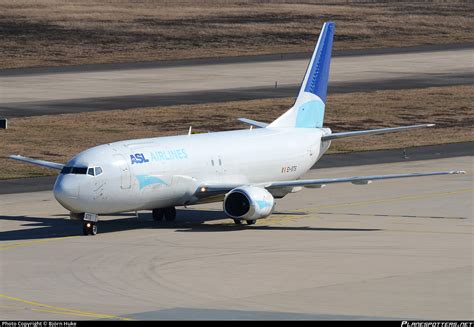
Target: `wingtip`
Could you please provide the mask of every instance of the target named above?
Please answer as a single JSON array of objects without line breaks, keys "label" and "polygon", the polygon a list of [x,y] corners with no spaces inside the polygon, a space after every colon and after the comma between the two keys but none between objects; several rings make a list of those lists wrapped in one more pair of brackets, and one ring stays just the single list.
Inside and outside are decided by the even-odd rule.
[{"label": "wingtip", "polygon": [[437,124],[428,124],[425,126],[430,127],[432,127],[436,125]]}]

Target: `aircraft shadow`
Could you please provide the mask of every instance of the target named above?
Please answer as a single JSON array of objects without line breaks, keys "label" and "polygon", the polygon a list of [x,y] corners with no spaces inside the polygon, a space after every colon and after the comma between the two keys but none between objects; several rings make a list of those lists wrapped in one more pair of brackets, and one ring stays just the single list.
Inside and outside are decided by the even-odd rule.
[{"label": "aircraft shadow", "polygon": [[[241,225],[235,225],[222,211],[178,209],[177,218],[174,222],[163,221],[157,222],[152,220],[151,213],[140,213],[139,218],[133,217],[126,213],[116,214],[117,219],[113,218],[108,218],[105,220],[99,220],[98,227],[99,234],[110,233],[130,230],[143,229],[173,229],[177,232],[235,232],[250,229],[255,230],[322,231],[378,231],[378,229],[336,228],[326,228],[291,226],[283,226],[255,225],[249,226],[244,223]],[[23,216],[0,216],[0,221],[14,221],[21,222],[22,229],[2,231],[0,231],[0,241],[10,241],[51,238],[82,235],[82,231],[83,221],[63,219],[59,217],[67,217],[67,214],[56,214],[55,218]],[[222,220],[222,223],[215,223],[220,220]],[[211,224],[205,223],[215,221]]]}]

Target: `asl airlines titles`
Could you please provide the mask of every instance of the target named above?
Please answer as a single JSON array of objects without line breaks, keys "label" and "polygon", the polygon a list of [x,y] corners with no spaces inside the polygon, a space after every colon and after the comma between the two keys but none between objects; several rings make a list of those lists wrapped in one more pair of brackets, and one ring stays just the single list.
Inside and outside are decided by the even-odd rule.
[{"label": "asl airlines titles", "polygon": [[185,150],[186,149],[170,149],[172,150],[157,151],[151,152],[147,157],[142,153],[136,153],[130,155],[131,164],[141,164],[150,162],[176,160],[183,160],[189,158]]}]

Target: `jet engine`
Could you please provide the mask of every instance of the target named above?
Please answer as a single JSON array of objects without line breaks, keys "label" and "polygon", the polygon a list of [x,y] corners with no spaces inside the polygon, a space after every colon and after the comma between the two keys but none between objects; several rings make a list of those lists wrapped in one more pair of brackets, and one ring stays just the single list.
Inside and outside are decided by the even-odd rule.
[{"label": "jet engine", "polygon": [[227,193],[224,199],[223,206],[225,214],[233,219],[250,220],[254,220],[264,218],[270,215],[273,211],[275,204],[274,198],[266,189],[253,186],[242,186],[234,189]]}]

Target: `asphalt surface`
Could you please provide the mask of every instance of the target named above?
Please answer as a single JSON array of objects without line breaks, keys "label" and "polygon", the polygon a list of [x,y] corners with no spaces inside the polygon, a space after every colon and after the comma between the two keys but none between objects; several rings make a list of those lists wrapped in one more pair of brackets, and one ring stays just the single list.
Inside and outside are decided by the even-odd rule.
[{"label": "asphalt surface", "polygon": [[319,190],[304,190],[278,201],[274,215],[251,226],[237,226],[223,216],[220,203],[196,206],[178,210],[177,222],[159,224],[151,220],[150,213],[141,211],[138,220],[129,214],[100,217],[98,236],[81,236],[82,222],[66,220],[67,213],[53,198],[51,192],[42,192],[0,195],[0,253],[1,257],[0,316],[2,320],[144,319],[323,319],[474,320],[473,249],[473,193],[472,156],[440,159],[330,168],[312,170],[305,178],[334,177],[380,173],[442,170],[465,167],[468,174],[382,181],[365,186],[347,184],[331,185]]},{"label": "asphalt surface", "polygon": [[[149,212],[141,212],[138,219],[126,213],[101,218],[98,236],[81,237],[81,222],[66,220],[67,212],[53,198],[51,190],[55,177],[0,181],[0,319],[5,320],[71,320],[81,319],[142,320],[233,319],[358,320],[377,319],[474,320],[473,249],[473,142],[393,150],[327,155],[304,178],[314,178],[459,169],[468,170],[466,175],[441,176],[376,182],[368,186],[332,185],[320,190],[305,190],[278,200],[275,214],[253,226],[236,226],[222,214],[221,204],[207,204],[179,210],[177,222],[159,225],[152,221]],[[32,101],[21,109],[21,101],[2,112],[26,116],[35,114],[83,111],[90,105],[109,110],[119,103],[128,101],[133,105],[161,102],[174,104],[182,98],[190,104],[200,91],[148,95],[151,99],[139,101],[143,94],[109,97]],[[211,89],[207,97],[219,101],[286,92],[295,92],[295,86],[223,89],[221,98]],[[472,84],[471,64],[465,72],[441,73],[437,83]],[[357,81],[345,86],[370,89],[395,88],[393,75],[389,80]],[[400,87],[426,87],[428,78],[416,75],[398,77]],[[65,71],[36,71],[0,72],[0,76],[18,77],[61,74]],[[344,92],[343,85],[332,84],[332,92]],[[118,67],[100,66],[105,71],[115,72]],[[362,52],[340,57],[364,57]],[[81,72],[83,68],[70,68],[69,73]],[[419,49],[418,53],[438,49]],[[397,54],[416,53],[404,50]],[[93,73],[99,67],[89,67]]]},{"label": "asphalt surface", "polygon": [[[100,111],[105,110],[141,108],[147,107],[192,104],[260,99],[267,98],[277,98],[292,97],[296,95],[299,89],[298,85],[287,86],[244,88],[234,89],[154,94],[143,94],[137,95],[73,99],[46,101],[25,102],[5,104],[0,104],[0,115],[4,117],[25,117],[39,115]],[[466,73],[460,74],[434,74],[427,78],[423,76],[415,76],[408,78],[393,79],[382,81],[365,81],[348,83],[344,82],[330,84],[328,93],[343,93],[382,90],[392,90],[444,86],[474,84],[474,74]]]},{"label": "asphalt surface", "polygon": [[[474,156],[474,142],[462,142],[449,144],[414,147],[403,149],[372,151],[324,155],[313,168],[349,167],[354,166],[401,162],[406,162],[435,159],[444,158],[451,158],[465,156]],[[19,179],[0,180],[0,194],[9,194],[52,190],[56,176],[50,176],[46,177],[26,178]],[[465,169],[468,167],[451,167],[447,170],[458,169]],[[25,169],[28,169],[28,165],[24,165]]]},{"label": "asphalt surface", "polygon": [[[0,76],[16,76],[49,74],[79,72],[88,72],[143,69],[172,67],[205,65],[214,64],[227,64],[257,62],[288,60],[309,60],[312,52],[299,52],[297,53],[269,54],[265,55],[232,56],[209,58],[203,58],[179,60],[172,60],[135,62],[73,65],[65,66],[0,69]],[[332,57],[349,57],[373,55],[421,53],[426,52],[450,50],[455,50],[474,49],[474,43],[459,43],[455,44],[426,45],[392,48],[380,48],[364,49],[342,50],[333,50]]]},{"label": "asphalt surface", "polygon": [[[287,97],[295,95],[308,61],[308,54],[294,54],[278,58],[278,56],[244,57],[158,63],[143,63],[79,66],[75,67],[30,69],[0,72],[0,116],[13,117],[115,109],[125,109],[143,107],[254,99],[274,97]],[[474,84],[474,67],[471,62],[474,52],[472,45],[454,46],[411,49],[403,51],[390,50],[368,52],[350,53],[335,57],[332,62],[329,92],[351,92],[470,84]]]}]

